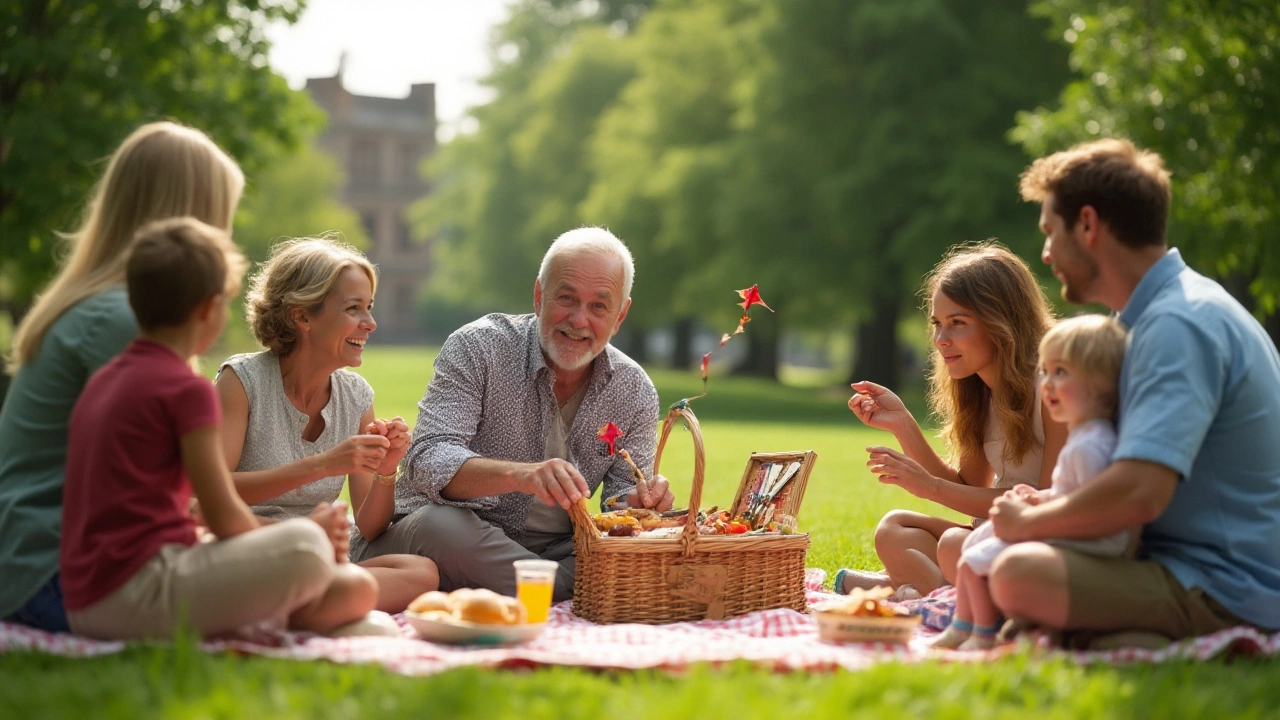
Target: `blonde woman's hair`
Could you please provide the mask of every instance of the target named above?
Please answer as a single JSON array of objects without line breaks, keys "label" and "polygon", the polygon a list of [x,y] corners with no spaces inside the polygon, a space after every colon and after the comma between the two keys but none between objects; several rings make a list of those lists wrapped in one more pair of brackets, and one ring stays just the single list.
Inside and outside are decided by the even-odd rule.
[{"label": "blonde woman's hair", "polygon": [[318,315],[323,309],[323,303],[343,270],[350,267],[357,267],[366,274],[376,295],[377,273],[375,268],[358,249],[333,237],[297,238],[283,241],[274,245],[269,258],[251,280],[246,300],[246,314],[252,333],[259,343],[278,356],[288,356],[297,344],[297,327],[291,314],[292,308],[301,308],[311,315]]},{"label": "blonde woman's hair", "polygon": [[1096,394],[1101,407],[1114,420],[1118,403],[1118,384],[1127,346],[1127,333],[1119,322],[1108,316],[1093,314],[1064,319],[1046,333],[1040,343],[1041,371],[1046,352],[1055,351],[1062,362],[1088,384]]},{"label": "blonde woman's hair", "polygon": [[922,293],[927,306],[937,291],[974,314],[995,345],[996,386],[990,389],[977,374],[953,380],[941,355],[935,350],[928,392],[929,406],[942,422],[942,433],[953,462],[982,455],[988,412],[993,413],[1005,436],[1004,461],[1018,463],[1035,445],[1034,420],[1038,398],[1037,385],[1038,348],[1041,338],[1053,323],[1053,316],[1039,285],[1027,264],[998,242],[992,241],[952,247],[926,278]]},{"label": "blonde woman's hair", "polygon": [[123,283],[129,246],[137,231],[149,221],[187,215],[228,232],[245,183],[243,173],[235,162],[200,130],[167,121],[147,124],[132,132],[114,153],[87,206],[83,222],[76,232],[60,235],[68,242],[69,254],[57,275],[35,302],[15,333],[9,370],[12,374],[38,353],[47,330],[70,308],[89,296]]}]

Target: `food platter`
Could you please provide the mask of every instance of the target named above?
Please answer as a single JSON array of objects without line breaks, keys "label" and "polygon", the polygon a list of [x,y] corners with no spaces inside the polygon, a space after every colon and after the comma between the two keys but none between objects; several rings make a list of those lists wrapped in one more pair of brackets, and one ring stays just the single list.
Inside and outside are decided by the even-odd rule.
[{"label": "food platter", "polygon": [[906,644],[914,634],[921,621],[921,615],[906,615],[891,617],[856,616],[835,612],[818,612],[814,613],[818,625],[819,635],[823,640],[840,643],[858,642],[867,643],[876,642],[898,644]]},{"label": "food platter", "polygon": [[410,611],[405,613],[405,617],[423,639],[431,642],[456,645],[493,646],[513,645],[529,641],[539,636],[545,628],[546,623],[509,625],[486,625],[454,620],[445,621]]}]

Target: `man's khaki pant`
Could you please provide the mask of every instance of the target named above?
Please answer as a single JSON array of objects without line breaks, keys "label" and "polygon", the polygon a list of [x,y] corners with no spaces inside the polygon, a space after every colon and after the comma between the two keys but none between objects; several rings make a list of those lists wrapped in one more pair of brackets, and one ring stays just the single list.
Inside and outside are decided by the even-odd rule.
[{"label": "man's khaki pant", "polygon": [[167,544],[126,583],[104,599],[87,608],[66,613],[71,628],[76,634],[104,639],[170,638],[179,627],[190,627],[203,636],[221,634],[264,621],[283,628],[290,614],[321,596],[331,583],[335,565],[333,548],[323,529],[310,519],[293,519],[260,528],[228,539],[189,546]]},{"label": "man's khaki pant", "polygon": [[472,510],[430,503],[395,522],[371,544],[362,538],[352,538],[352,560],[358,562],[388,554],[414,554],[433,559],[439,568],[440,590],[448,592],[460,588],[487,588],[504,595],[516,596],[513,561],[540,558],[559,562],[552,601],[558,602],[572,598],[576,559],[571,534],[537,547],[527,547],[507,536],[502,529],[479,518]]}]

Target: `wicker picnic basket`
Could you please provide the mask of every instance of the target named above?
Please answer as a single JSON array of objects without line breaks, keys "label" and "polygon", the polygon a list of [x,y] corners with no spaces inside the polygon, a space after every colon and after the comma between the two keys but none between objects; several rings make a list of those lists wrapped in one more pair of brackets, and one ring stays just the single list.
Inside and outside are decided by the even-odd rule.
[{"label": "wicker picnic basket", "polygon": [[[695,457],[688,519],[680,536],[667,538],[601,537],[592,519],[585,500],[570,507],[576,552],[574,614],[597,623],[641,623],[656,624],[731,617],[762,609],[783,608],[805,611],[804,564],[809,542],[808,534],[746,536],[742,535],[699,535],[696,522],[705,478],[705,453],[699,423],[687,406],[675,406],[665,419],[655,459],[655,475],[671,428],[684,421],[692,435]],[[795,517],[816,455],[808,451],[795,453],[752,454],[732,509],[736,514],[745,500],[754,469],[762,462],[790,460],[802,463],[777,508]]]}]

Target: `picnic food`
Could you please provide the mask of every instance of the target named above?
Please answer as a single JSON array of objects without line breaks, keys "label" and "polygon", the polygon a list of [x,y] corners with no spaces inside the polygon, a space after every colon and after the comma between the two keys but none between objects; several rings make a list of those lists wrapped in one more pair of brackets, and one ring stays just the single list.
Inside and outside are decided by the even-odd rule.
[{"label": "picnic food", "polygon": [[878,586],[868,590],[854,588],[845,599],[825,603],[815,609],[821,612],[861,618],[889,618],[902,617],[910,614],[903,610],[882,602],[894,593],[892,587]]},{"label": "picnic food", "polygon": [[524,623],[527,617],[525,609],[515,598],[507,597],[486,589],[469,589],[463,588],[447,594],[439,591],[431,591],[419,596],[408,607],[409,611],[431,619],[446,622],[463,622],[487,625],[515,625]]}]

